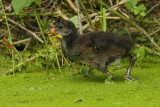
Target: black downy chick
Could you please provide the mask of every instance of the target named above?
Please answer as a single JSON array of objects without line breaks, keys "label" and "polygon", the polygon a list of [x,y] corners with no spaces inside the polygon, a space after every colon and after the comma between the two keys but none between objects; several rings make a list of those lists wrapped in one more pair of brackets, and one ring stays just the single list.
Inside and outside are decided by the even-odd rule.
[{"label": "black downy chick", "polygon": [[[108,72],[107,66],[111,63],[115,61],[115,59],[119,58],[123,58],[128,56],[130,51],[134,46],[134,42],[128,37],[123,36],[115,34],[102,31],[97,31],[89,33],[84,34],[82,35],[78,35],[78,32],[75,26],[71,21],[65,20],[61,20],[56,22],[55,21],[54,25],[57,33],[62,35],[63,37],[61,40],[61,46],[63,53],[64,53],[68,56],[74,59],[79,60],[92,66],[93,67],[106,74],[107,76],[112,77],[111,73]],[[125,74],[126,81],[127,80],[134,80],[130,75],[133,64],[134,66],[135,59],[132,57],[130,61],[130,64]]]}]

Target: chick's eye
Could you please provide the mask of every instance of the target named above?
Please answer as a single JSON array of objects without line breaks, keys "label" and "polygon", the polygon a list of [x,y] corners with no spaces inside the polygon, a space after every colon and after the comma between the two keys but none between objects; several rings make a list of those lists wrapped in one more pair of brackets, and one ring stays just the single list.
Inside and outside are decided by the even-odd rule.
[{"label": "chick's eye", "polygon": [[63,29],[63,26],[61,25],[59,25],[59,29]]}]

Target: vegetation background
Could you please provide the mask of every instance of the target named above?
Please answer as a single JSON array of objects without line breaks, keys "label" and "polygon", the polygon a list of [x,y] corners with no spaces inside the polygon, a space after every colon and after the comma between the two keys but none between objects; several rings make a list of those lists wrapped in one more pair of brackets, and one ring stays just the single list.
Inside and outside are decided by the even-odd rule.
[{"label": "vegetation background", "polygon": [[[36,106],[38,105],[43,106],[49,104],[50,106],[55,105],[64,106],[68,104],[72,106],[95,106],[100,104],[104,106],[109,105],[148,105],[146,104],[157,106],[160,104],[158,101],[159,97],[159,85],[160,40],[160,0],[24,0],[0,0],[0,76],[0,91],[1,89],[0,98],[2,103],[0,105],[11,106],[7,101],[16,106],[21,106],[25,104],[29,106]],[[113,81],[108,81],[104,83],[106,77],[95,70],[92,70],[89,66],[84,65],[80,62],[73,62],[63,55],[60,48],[60,41],[54,38],[48,37],[48,30],[52,29],[53,23],[57,18],[61,18],[73,21],[80,33],[104,30],[102,31],[112,32],[128,36],[136,41],[136,46],[134,52],[138,58],[133,72],[135,72],[132,77],[135,76],[136,82],[124,82],[123,77],[124,71],[127,67],[128,60],[124,60],[120,65],[114,66],[109,68],[114,75]],[[60,98],[64,102],[60,103]]]}]

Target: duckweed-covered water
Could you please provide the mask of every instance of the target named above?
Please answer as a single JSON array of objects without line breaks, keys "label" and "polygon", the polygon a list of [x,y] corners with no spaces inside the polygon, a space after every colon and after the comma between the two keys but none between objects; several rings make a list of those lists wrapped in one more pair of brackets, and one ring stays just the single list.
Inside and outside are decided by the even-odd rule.
[{"label": "duckweed-covered water", "polygon": [[[149,107],[156,107],[160,106],[160,63],[153,61],[148,61],[142,63],[140,67],[137,63],[135,66],[132,73],[132,77],[137,81],[126,82],[123,77],[126,69],[121,69],[114,71],[110,68],[110,70],[114,77],[112,81],[105,82],[106,76],[100,72],[95,71],[93,75],[86,77],[80,74],[73,75],[67,71],[64,69],[61,74],[57,75],[51,72],[50,74],[47,73],[47,69],[33,68],[31,67],[23,69],[21,73],[17,73],[4,76],[0,76],[0,107],[109,107],[107,106],[114,107],[124,106],[129,107],[144,107],[142,106]],[[68,73],[62,73],[64,72],[68,72]]]}]

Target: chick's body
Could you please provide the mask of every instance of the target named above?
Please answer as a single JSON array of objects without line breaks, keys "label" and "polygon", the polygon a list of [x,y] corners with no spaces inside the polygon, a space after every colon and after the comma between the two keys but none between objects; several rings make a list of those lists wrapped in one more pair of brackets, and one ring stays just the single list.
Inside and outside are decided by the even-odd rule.
[{"label": "chick's body", "polygon": [[78,35],[77,30],[72,22],[65,20],[64,21],[60,21],[58,25],[57,23],[57,32],[61,34],[62,34],[63,38],[61,41],[61,46],[64,53],[74,59],[76,59],[84,62],[99,70],[104,73],[108,72],[107,66],[116,59],[118,58],[122,58],[127,56],[134,45],[134,42],[128,37],[123,36],[101,31],[99,31],[88,33],[82,35]]}]

